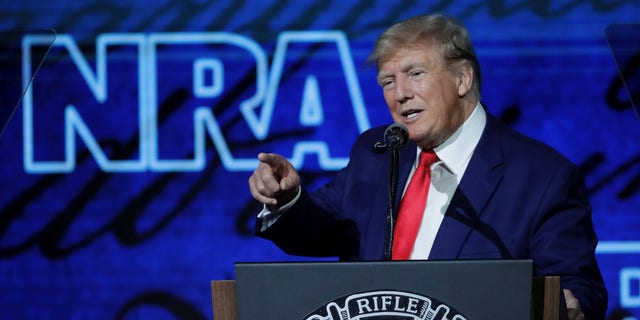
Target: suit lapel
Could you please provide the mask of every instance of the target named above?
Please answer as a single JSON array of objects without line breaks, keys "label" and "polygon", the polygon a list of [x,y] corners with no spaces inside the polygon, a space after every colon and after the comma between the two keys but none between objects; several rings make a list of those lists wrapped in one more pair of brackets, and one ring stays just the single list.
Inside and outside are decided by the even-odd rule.
[{"label": "suit lapel", "polygon": [[397,186],[397,190],[395,202],[395,206],[396,214],[398,209],[400,200],[402,196],[403,191],[408,179],[409,174],[416,159],[417,145],[410,140],[405,147],[400,150],[399,161],[398,182]]},{"label": "suit lapel", "polygon": [[462,179],[450,203],[443,221],[436,238],[430,254],[429,259],[456,259],[483,212],[484,207],[489,200],[495,189],[503,177],[503,171],[502,167],[503,157],[499,126],[494,118],[487,113],[487,122],[481,138],[474,152]]}]

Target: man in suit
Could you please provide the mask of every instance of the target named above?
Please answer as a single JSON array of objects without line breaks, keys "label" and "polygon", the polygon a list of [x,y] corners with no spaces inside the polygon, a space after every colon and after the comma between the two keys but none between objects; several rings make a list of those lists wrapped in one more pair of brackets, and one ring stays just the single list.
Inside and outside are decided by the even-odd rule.
[{"label": "man in suit", "polygon": [[[548,146],[519,134],[490,115],[480,101],[480,69],[466,28],[442,15],[428,15],[408,19],[387,29],[378,39],[371,59],[378,67],[378,80],[394,122],[406,127],[410,142],[398,152],[400,158],[398,186],[402,200],[395,202],[399,218],[392,233],[387,219],[389,154],[374,152],[373,145],[383,137],[384,127],[370,129],[359,137],[352,148],[349,164],[327,185],[311,193],[301,187],[299,174],[281,155],[262,153],[257,156],[261,162],[248,181],[253,198],[264,204],[256,225],[258,235],[273,241],[288,254],[313,256],[339,256],[341,260],[379,260],[384,258],[385,247],[393,243],[392,259],[533,259],[535,275],[560,275],[570,319],[605,319],[607,294],[594,254],[597,240],[592,224],[590,207],[583,178],[574,164]],[[412,187],[413,179],[427,175],[426,187]],[[408,207],[417,205],[417,220],[408,221]],[[420,200],[414,200],[416,190],[429,190]],[[432,162],[419,165],[428,156]]]}]

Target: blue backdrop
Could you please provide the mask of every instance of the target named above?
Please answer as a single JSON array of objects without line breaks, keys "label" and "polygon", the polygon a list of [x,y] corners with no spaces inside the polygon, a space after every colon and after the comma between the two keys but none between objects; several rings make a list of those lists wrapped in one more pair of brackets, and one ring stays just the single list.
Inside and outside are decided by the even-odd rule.
[{"label": "blue backdrop", "polygon": [[311,189],[323,183],[346,163],[349,148],[360,131],[391,122],[372,68],[365,61],[378,34],[392,23],[417,14],[440,12],[456,17],[469,28],[483,71],[483,100],[490,112],[524,133],[552,145],[584,169],[591,196],[595,226],[600,240],[597,256],[609,289],[610,319],[640,318],[640,122],[629,97],[640,93],[638,40],[631,31],[618,38],[620,24],[640,22],[639,1],[397,1],[138,1],[3,1],[0,16],[0,126],[0,312],[5,319],[211,319],[210,279],[233,279],[234,262],[308,259],[287,256],[270,243],[252,236],[253,219],[259,209],[248,192],[247,181],[260,151],[282,152],[302,171],[304,183]]}]

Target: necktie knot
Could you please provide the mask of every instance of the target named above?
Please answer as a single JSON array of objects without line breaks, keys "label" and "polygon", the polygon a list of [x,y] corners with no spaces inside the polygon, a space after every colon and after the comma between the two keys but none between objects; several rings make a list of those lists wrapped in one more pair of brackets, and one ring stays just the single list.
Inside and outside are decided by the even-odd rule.
[{"label": "necktie knot", "polygon": [[430,168],[432,164],[433,164],[439,159],[433,150],[427,150],[425,151],[421,151],[421,153],[419,159],[419,166],[422,167]]}]

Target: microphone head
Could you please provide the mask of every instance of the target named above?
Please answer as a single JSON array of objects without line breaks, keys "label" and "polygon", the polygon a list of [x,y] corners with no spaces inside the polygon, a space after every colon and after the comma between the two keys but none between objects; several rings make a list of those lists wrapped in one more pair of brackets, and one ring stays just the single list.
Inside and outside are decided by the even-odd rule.
[{"label": "microphone head", "polygon": [[405,146],[409,138],[409,134],[407,128],[403,125],[396,123],[389,125],[385,131],[384,135],[384,139],[386,144],[389,148],[399,149]]}]

